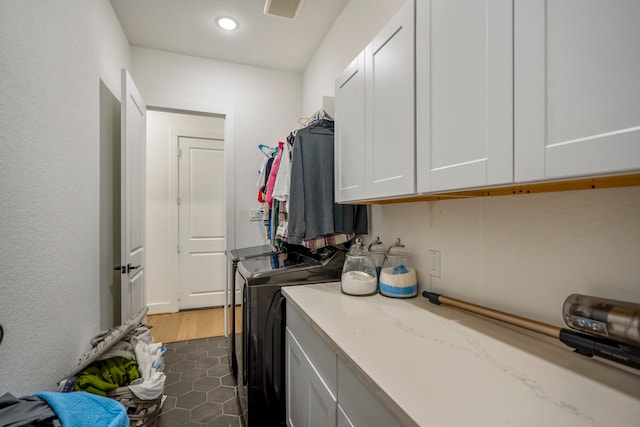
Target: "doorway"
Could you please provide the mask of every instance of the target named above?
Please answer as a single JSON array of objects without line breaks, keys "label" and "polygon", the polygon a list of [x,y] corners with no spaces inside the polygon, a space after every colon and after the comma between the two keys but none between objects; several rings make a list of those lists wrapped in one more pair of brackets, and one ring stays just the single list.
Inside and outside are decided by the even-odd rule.
[{"label": "doorway", "polygon": [[121,320],[121,308],[120,271],[114,271],[113,266],[119,264],[121,257],[120,194],[121,120],[121,103],[101,79],[100,84],[100,187],[99,218],[100,229],[99,233],[100,273],[100,330],[107,330],[119,324]]},{"label": "doorway", "polygon": [[179,310],[209,307],[221,307],[225,304],[226,259],[224,164],[224,142],[223,138],[197,132],[185,132],[176,136],[178,145],[178,249],[179,270],[178,301]]},{"label": "doorway", "polygon": [[145,161],[146,105],[127,69],[121,69],[120,102],[104,82],[100,79],[99,106],[100,111],[99,124],[100,137],[99,168],[99,217],[100,223],[99,246],[100,324],[102,329],[109,329],[115,325],[124,323],[145,308],[146,303],[145,190]]},{"label": "doorway", "polygon": [[147,228],[148,301],[149,314],[176,312],[180,310],[224,306],[226,299],[227,269],[226,265],[227,231],[227,181],[226,154],[225,119],[222,115],[149,108],[147,115]]}]

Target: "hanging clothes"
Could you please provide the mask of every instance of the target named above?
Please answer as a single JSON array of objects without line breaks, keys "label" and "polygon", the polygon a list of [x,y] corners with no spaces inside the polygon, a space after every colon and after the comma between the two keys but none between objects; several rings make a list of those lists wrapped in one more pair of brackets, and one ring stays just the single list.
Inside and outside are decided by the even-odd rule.
[{"label": "hanging clothes", "polygon": [[[368,224],[365,207],[338,204],[334,203],[334,124],[332,120],[323,119],[314,122],[305,128],[298,130],[295,136],[292,154],[290,189],[288,208],[288,243],[300,245],[321,238],[338,234],[367,234]],[[322,242],[308,244],[317,248]]]},{"label": "hanging clothes", "polygon": [[261,163],[261,165],[258,171],[258,178],[256,183],[256,187],[260,189],[261,189],[266,179],[267,169],[267,164],[269,160],[269,157],[264,157]]},{"label": "hanging clothes", "polygon": [[323,236],[315,238],[310,240],[304,241],[302,245],[307,248],[315,251],[327,246],[332,246],[345,243],[355,238],[355,233],[349,233],[347,234],[335,234],[327,236]]},{"label": "hanging clothes", "polygon": [[320,110],[304,122],[302,127],[290,133],[286,142],[280,142],[277,147],[270,147],[260,144],[259,149],[265,154],[258,181],[258,200],[263,211],[264,235],[274,245],[292,244],[303,246],[314,251],[326,246],[345,243],[360,235],[368,233],[367,206],[338,204],[334,203],[334,122],[324,111]]},{"label": "hanging clothes", "polygon": [[277,245],[281,245],[288,242],[287,232],[288,219],[287,202],[289,198],[290,182],[291,156],[291,148],[293,140],[293,135],[291,132],[283,144],[281,151],[278,170],[273,188],[272,195],[276,209],[273,219],[276,224],[274,238],[271,240]]},{"label": "hanging clothes", "polygon": [[284,142],[279,142],[278,146],[278,150],[275,158],[271,167],[269,175],[267,179],[266,190],[266,196],[265,200],[269,207],[273,207],[273,192],[277,176],[279,172],[279,168],[283,151]]},{"label": "hanging clothes", "polygon": [[280,243],[283,242],[288,243],[288,201],[279,201],[278,208],[278,224],[276,232],[276,243]]},{"label": "hanging clothes", "polygon": [[285,142],[283,146],[278,169],[272,195],[274,199],[282,201],[288,201],[290,190],[291,152],[291,146],[294,138],[291,133],[287,138],[287,142]]},{"label": "hanging clothes", "polygon": [[258,202],[263,203],[266,201],[267,187],[268,182],[276,155],[278,151],[278,147],[271,147],[261,144],[257,147],[265,156],[258,171],[258,179],[256,185],[258,188]]},{"label": "hanging clothes", "polygon": [[328,171],[333,171],[334,154],[333,145],[333,123],[323,119],[305,128],[298,130],[295,137],[292,158],[288,233],[289,243],[300,244],[306,240],[310,240],[320,235],[334,234],[333,217],[333,176],[329,175]]}]

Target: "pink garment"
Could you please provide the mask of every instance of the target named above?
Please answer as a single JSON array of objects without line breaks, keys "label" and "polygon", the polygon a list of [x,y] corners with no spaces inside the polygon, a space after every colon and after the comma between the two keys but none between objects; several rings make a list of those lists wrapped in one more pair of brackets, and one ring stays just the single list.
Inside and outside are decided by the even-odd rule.
[{"label": "pink garment", "polygon": [[272,165],[267,182],[266,201],[270,209],[272,207],[273,199],[273,191],[276,179],[280,161],[284,146],[284,142],[278,142],[278,151]]}]

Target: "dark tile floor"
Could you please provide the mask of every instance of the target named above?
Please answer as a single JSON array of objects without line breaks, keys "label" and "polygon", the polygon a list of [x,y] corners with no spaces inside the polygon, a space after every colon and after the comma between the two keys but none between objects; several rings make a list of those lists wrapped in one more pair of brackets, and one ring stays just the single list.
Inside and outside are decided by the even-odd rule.
[{"label": "dark tile floor", "polygon": [[234,381],[229,364],[228,343],[226,336],[203,339],[169,343],[164,357],[166,379],[165,390],[166,398],[160,417],[160,427],[243,427]]}]

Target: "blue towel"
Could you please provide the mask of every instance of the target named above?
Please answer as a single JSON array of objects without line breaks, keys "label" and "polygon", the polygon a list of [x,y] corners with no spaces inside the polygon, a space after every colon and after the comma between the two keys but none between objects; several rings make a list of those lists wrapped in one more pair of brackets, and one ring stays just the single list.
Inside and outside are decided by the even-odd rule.
[{"label": "blue towel", "polygon": [[68,393],[54,392],[39,392],[33,395],[42,399],[50,405],[64,427],[129,427],[130,423],[124,406],[119,401],[85,392],[72,392]]}]

